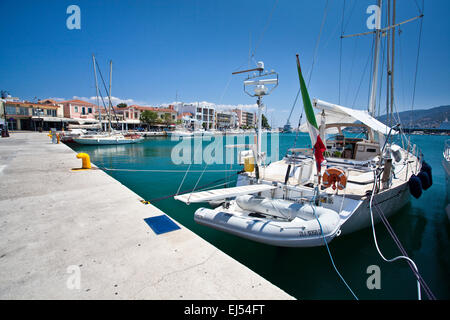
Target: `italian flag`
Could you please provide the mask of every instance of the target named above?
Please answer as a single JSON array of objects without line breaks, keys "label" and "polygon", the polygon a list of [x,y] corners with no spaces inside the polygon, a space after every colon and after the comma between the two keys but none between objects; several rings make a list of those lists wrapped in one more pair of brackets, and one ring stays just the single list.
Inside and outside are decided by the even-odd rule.
[{"label": "italian flag", "polygon": [[326,149],[320,136],[319,132],[319,128],[317,124],[315,116],[311,102],[302,74],[298,54],[296,55],[297,61],[297,65],[300,83],[300,89],[302,94],[303,104],[307,120],[307,124],[312,146],[313,146],[314,155],[316,160],[317,171],[319,175],[321,170],[321,165],[324,160],[323,153]]}]

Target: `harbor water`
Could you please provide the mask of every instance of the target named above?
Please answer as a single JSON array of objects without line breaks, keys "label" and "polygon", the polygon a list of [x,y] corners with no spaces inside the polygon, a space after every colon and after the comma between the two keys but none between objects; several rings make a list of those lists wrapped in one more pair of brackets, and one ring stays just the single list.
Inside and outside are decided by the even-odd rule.
[{"label": "harbor water", "polygon": [[[153,137],[136,144],[112,146],[94,146],[69,144],[75,151],[88,153],[93,163],[102,168],[115,170],[104,170],[123,184],[185,226],[227,254],[259,274],[288,293],[299,299],[354,299],[334,270],[326,247],[306,248],[282,248],[260,244],[196,224],[193,219],[195,209],[208,204],[187,204],[174,200],[170,195],[196,188],[234,186],[236,173],[243,168],[234,160],[233,164],[189,164],[174,164],[172,150],[179,142],[167,137]],[[411,197],[411,201],[390,219],[391,224],[409,255],[416,263],[422,276],[438,299],[450,299],[450,226],[445,212],[446,200],[446,181],[441,163],[443,147],[447,136],[411,135],[411,141],[419,146],[427,162],[432,166],[433,185],[418,199]],[[367,228],[358,232],[337,238],[330,243],[329,247],[336,266],[359,299],[417,299],[417,282],[405,260],[388,263],[383,261],[376,251],[371,228]],[[271,150],[272,135],[266,136],[269,155],[277,154],[281,158],[291,146],[306,147],[310,140],[306,134],[278,134],[278,149]],[[383,253],[388,259],[401,254],[382,223],[376,227],[377,241]],[[368,268],[374,265],[380,268],[380,289],[368,289],[367,282],[373,271],[368,272]],[[211,139],[222,139],[223,154],[227,153],[225,136]],[[246,136],[246,143],[253,143],[253,136]],[[192,160],[198,151],[193,147],[191,151]],[[210,142],[205,141],[200,152],[204,151]],[[229,277],[235,276],[230,272]]]}]

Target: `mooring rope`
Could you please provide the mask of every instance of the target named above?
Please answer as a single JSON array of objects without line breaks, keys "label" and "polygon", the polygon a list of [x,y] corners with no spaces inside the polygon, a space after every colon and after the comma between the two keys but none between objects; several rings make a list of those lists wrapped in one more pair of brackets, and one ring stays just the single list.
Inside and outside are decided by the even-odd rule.
[{"label": "mooring rope", "polygon": [[[151,172],[172,173],[186,173],[186,170],[165,169],[131,169],[113,168],[99,167],[99,169],[107,171],[114,171],[135,172]],[[190,172],[220,172],[236,172],[236,170],[224,169],[214,169],[208,170],[202,169],[204,170],[190,170]]]},{"label": "mooring rope", "polygon": [[323,231],[322,226],[315,212],[314,206],[313,205],[311,201],[310,204],[313,210],[314,215],[319,225],[322,237],[324,242],[329,256],[333,267],[335,271],[338,275],[347,288],[351,293],[356,300],[360,300],[358,298],[339,271],[336,266],[330,250],[324,234]]},{"label": "mooring rope", "polygon": [[387,220],[383,214],[384,218],[381,219],[385,225],[394,241],[403,255],[395,257],[391,259],[387,259],[382,253],[378,245],[376,236],[375,227],[373,216],[373,209],[372,211],[373,204],[373,200],[375,192],[376,181],[383,171],[378,174],[374,171],[374,185],[370,199],[369,205],[371,221],[372,229],[373,236],[375,245],[378,252],[382,259],[387,262],[393,262],[400,259],[405,259],[415,275],[417,279],[418,295],[418,300],[421,300],[421,283],[430,300],[435,300],[435,297],[423,279],[420,275],[417,267],[413,260],[407,256],[406,252],[395,234],[395,233]]},{"label": "mooring rope", "polygon": [[[383,212],[379,207],[377,203],[375,203],[375,207],[380,218],[387,230],[401,252],[403,256],[410,258],[394,231]],[[431,290],[418,271],[417,267],[412,261],[408,260],[407,261],[411,269],[430,300],[436,300],[436,298]]]}]

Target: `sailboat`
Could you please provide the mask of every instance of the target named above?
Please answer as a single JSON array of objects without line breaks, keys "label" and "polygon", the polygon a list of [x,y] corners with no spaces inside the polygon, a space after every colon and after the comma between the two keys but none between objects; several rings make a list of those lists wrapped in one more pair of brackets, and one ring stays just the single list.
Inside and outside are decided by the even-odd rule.
[{"label": "sailboat", "polygon": [[96,88],[97,100],[97,104],[99,107],[99,117],[100,125],[102,132],[95,134],[83,135],[73,138],[73,141],[80,144],[89,145],[108,145],[129,144],[136,143],[142,141],[144,138],[138,135],[124,134],[120,132],[114,132],[112,128],[111,121],[111,110],[112,106],[111,99],[111,92],[112,70],[112,61],[110,61],[110,79],[108,95],[109,104],[108,105],[108,131],[103,133],[103,127],[101,123],[101,114],[100,105],[98,102],[99,92],[97,80],[96,65],[95,57],[93,54],[93,64],[95,80]]},{"label": "sailboat", "polygon": [[[297,65],[303,102],[307,120],[303,129],[309,132],[313,148],[291,148],[286,156],[281,160],[265,165],[265,154],[261,152],[261,121],[258,122],[258,136],[255,144],[239,154],[245,170],[239,174],[236,187],[197,192],[179,195],[174,198],[187,203],[222,203],[214,209],[203,207],[195,210],[194,219],[197,223],[244,238],[270,245],[286,247],[311,247],[325,245],[337,237],[365,228],[380,221],[380,216],[373,213],[376,209],[388,217],[394,214],[410,200],[410,196],[419,197],[431,184],[431,170],[427,170],[420,151],[408,141],[405,147],[395,144],[393,137],[400,134],[398,124],[391,127],[375,119],[375,94],[377,90],[379,44],[381,33],[394,29],[395,25],[382,30],[379,24],[375,31],[374,67],[371,84],[371,97],[368,110],[357,110],[316,99],[310,99],[301,70],[298,54]],[[249,77],[244,81],[244,92],[247,86],[253,85],[258,106],[259,120],[262,110],[261,99],[272,91],[265,87],[269,84],[279,85],[277,79],[254,80]],[[364,134],[363,138],[346,137],[344,128],[359,128]],[[256,68],[260,73],[257,77],[265,77],[263,62]]]}]

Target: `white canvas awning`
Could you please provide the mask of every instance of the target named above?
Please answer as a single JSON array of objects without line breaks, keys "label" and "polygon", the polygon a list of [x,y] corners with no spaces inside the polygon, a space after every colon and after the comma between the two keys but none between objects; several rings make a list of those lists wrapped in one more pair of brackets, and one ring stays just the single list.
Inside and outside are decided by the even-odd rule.
[{"label": "white canvas awning", "polygon": [[[381,134],[386,135],[390,132],[390,128],[381,122],[371,116],[367,111],[363,110],[358,110],[345,107],[323,101],[314,98],[313,103],[314,107],[320,110],[316,115],[316,121],[319,126],[322,122],[322,114],[325,113],[325,124],[340,123],[354,123],[358,121],[372,129],[374,131]],[[306,123],[300,127],[300,131],[306,132],[308,131]],[[391,134],[394,135],[398,132],[392,129]],[[331,130],[327,129],[327,133],[336,133]]]}]

